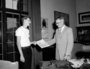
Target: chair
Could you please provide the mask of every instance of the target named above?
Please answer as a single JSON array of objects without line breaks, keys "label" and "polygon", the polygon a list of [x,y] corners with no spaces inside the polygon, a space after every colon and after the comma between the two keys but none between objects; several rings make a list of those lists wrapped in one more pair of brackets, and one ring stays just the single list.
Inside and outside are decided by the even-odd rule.
[{"label": "chair", "polygon": [[12,62],[8,61],[0,60],[0,69],[18,69],[18,62],[16,61],[17,62]]}]

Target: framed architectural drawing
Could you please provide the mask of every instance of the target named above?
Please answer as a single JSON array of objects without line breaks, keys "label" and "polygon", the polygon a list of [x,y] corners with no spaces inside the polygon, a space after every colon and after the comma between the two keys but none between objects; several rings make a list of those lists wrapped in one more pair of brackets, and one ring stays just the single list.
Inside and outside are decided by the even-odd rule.
[{"label": "framed architectural drawing", "polygon": [[81,12],[83,13],[78,13],[79,20],[79,24],[83,24],[90,23],[90,12]]},{"label": "framed architectural drawing", "polygon": [[54,20],[55,20],[60,17],[63,16],[65,20],[65,25],[68,26],[69,26],[69,14],[63,12],[55,11],[54,12]]}]

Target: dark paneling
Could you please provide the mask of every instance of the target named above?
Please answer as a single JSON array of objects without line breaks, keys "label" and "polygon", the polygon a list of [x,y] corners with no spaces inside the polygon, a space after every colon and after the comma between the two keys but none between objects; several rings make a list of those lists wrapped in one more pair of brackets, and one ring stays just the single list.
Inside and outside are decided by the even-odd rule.
[{"label": "dark paneling", "polygon": [[2,44],[0,44],[0,54],[2,54]]},{"label": "dark paneling", "polygon": [[0,60],[2,60],[2,55],[0,55]]},{"label": "dark paneling", "polygon": [[6,20],[6,16],[5,11],[6,13],[5,4],[5,0],[2,0],[2,10],[3,14],[2,12],[3,16],[2,14],[3,18],[2,16],[3,20],[2,26],[3,28],[3,49],[2,47],[3,51],[3,58],[5,61],[7,57],[6,53],[7,51],[6,40],[6,26],[7,28]]},{"label": "dark paneling", "polygon": [[33,33],[32,37],[33,35],[33,40],[37,40],[41,39],[41,19],[40,6],[40,0],[32,0],[31,3],[32,6],[31,11],[32,23],[33,29],[32,33]]},{"label": "dark paneling", "polygon": [[15,59],[15,56],[13,52],[12,53],[8,53],[7,56],[7,60],[12,61],[12,63]]},{"label": "dark paneling", "polygon": [[[54,44],[51,46],[43,49],[43,61],[46,61],[55,60],[55,56],[56,44]],[[48,56],[49,56],[49,57],[48,58]]]}]

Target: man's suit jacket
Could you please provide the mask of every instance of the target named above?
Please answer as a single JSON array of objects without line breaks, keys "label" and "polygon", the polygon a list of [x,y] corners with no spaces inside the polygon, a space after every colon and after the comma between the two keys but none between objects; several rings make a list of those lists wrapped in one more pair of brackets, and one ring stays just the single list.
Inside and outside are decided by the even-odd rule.
[{"label": "man's suit jacket", "polygon": [[56,33],[54,39],[49,42],[49,44],[53,45],[51,44],[56,43],[56,59],[59,60],[63,60],[65,55],[71,55],[72,50],[73,46],[73,32],[71,28],[66,26],[65,26],[62,32],[60,33],[59,29],[56,30]]}]

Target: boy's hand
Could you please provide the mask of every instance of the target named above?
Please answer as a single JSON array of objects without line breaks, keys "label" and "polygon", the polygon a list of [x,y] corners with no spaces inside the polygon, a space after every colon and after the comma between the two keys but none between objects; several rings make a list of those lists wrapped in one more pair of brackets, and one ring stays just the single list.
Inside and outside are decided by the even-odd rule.
[{"label": "boy's hand", "polygon": [[20,56],[20,60],[21,62],[25,62],[25,60],[24,56]]},{"label": "boy's hand", "polygon": [[36,45],[36,41],[34,41],[32,42],[30,43]]}]

